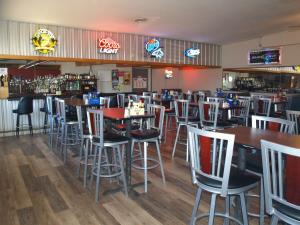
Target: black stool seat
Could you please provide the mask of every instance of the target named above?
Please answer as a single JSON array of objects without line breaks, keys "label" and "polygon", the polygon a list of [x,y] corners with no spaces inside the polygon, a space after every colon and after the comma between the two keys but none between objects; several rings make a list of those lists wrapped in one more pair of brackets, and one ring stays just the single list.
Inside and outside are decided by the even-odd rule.
[{"label": "black stool seat", "polygon": [[298,210],[296,209],[283,204],[277,201],[273,201],[273,206],[275,209],[283,214],[287,215],[289,217],[294,219],[298,221],[300,221],[300,210]]},{"label": "black stool seat", "polygon": [[[104,141],[105,145],[106,143],[110,144],[122,142],[126,142],[129,141],[129,138],[125,136],[119,135],[114,133],[108,132],[110,133],[104,133]],[[100,138],[96,137],[93,137],[93,142],[98,143],[100,142]]]},{"label": "black stool seat", "polygon": [[[258,176],[256,176],[246,172],[243,172],[233,167],[232,167],[230,172],[230,176],[228,185],[228,189],[236,189],[249,186],[255,184],[259,182],[261,178]],[[197,179],[201,184],[205,184],[208,186],[210,186],[216,188],[222,188],[222,182],[206,177],[202,175],[198,175]]]},{"label": "black stool seat", "polygon": [[140,140],[149,139],[159,137],[160,134],[158,130],[154,129],[148,129],[144,130],[135,130],[130,133],[133,138]]}]

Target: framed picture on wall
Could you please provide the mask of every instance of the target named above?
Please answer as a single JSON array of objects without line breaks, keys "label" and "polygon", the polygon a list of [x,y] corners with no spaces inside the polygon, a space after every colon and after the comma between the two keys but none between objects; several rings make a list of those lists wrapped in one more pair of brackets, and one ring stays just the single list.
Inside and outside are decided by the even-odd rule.
[{"label": "framed picture on wall", "polygon": [[148,69],[142,68],[133,68],[132,73],[132,91],[140,92],[143,91],[147,91],[148,89]]}]

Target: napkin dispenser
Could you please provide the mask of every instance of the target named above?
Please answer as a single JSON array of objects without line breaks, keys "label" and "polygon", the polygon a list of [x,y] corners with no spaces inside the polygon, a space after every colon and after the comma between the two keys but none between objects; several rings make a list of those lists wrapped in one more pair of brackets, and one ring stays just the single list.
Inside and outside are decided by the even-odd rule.
[{"label": "napkin dispenser", "polygon": [[133,116],[144,115],[145,113],[144,103],[138,102],[132,102],[131,104],[130,102],[130,107],[128,107],[128,110],[127,110],[130,116]]}]

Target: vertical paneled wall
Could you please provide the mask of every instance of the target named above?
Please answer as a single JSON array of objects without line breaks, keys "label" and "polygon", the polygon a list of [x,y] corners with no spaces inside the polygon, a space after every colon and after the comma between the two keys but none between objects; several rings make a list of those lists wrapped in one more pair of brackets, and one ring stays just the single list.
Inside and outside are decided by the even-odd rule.
[{"label": "vertical paneled wall", "polygon": [[[0,20],[0,55],[37,56],[41,54],[36,52],[31,42],[32,35],[40,28],[46,28],[53,32],[58,39],[58,43],[55,51],[47,56],[54,57],[92,59],[115,60],[130,61],[153,62],[158,62],[174,64],[183,64],[207,66],[221,66],[221,48],[219,45],[195,42],[154,37],[133,34],[98,31],[67,27],[39,24],[12,21]],[[99,54],[97,51],[97,39],[109,37],[120,44],[121,48],[117,54]],[[156,38],[160,40],[161,46],[165,54],[164,58],[158,59],[151,58],[145,51],[145,43],[152,38]],[[200,48],[200,56],[193,58],[184,57],[184,51],[189,48]]]}]

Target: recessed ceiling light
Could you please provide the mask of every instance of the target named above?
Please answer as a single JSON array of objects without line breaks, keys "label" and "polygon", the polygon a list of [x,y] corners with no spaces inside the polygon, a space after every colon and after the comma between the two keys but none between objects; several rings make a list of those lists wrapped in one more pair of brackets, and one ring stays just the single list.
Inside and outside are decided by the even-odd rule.
[{"label": "recessed ceiling light", "polygon": [[135,21],[133,22],[138,23],[143,23],[148,21],[148,19],[144,17],[139,17],[133,20]]}]

